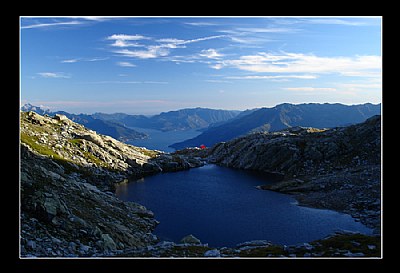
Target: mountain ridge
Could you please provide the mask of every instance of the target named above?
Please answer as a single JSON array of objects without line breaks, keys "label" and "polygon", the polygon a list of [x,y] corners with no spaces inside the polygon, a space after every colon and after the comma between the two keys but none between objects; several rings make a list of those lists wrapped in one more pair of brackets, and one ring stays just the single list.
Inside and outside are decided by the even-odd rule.
[{"label": "mountain ridge", "polygon": [[262,131],[276,131],[295,126],[306,126],[320,128],[325,128],[348,125],[364,121],[366,119],[381,112],[381,104],[373,104],[369,103],[356,105],[346,105],[337,103],[333,104],[326,103],[322,104],[315,103],[297,104],[283,103],[271,108],[261,108],[250,113],[240,118],[229,121],[219,126],[210,128],[195,138],[171,145],[174,149],[179,149],[187,147],[194,147],[203,144],[210,147],[216,143],[223,141],[227,141],[251,132]]},{"label": "mountain ridge", "polygon": [[203,129],[208,127],[212,124],[220,122],[224,122],[238,115],[241,111],[204,108],[199,107],[195,108],[187,108],[165,112],[152,116],[136,115],[131,115],[119,113],[113,114],[94,114],[94,116],[103,119],[112,120],[121,123],[128,127],[137,127],[149,129],[154,129],[164,131],[174,131],[194,129]]}]

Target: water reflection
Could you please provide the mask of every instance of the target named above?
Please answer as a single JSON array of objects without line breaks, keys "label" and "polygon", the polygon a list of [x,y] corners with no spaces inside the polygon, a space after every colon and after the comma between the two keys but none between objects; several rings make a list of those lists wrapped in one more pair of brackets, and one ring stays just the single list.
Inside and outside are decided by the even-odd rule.
[{"label": "water reflection", "polygon": [[372,231],[348,215],[332,211],[316,209],[298,206],[296,200],[288,195],[270,191],[256,189],[255,186],[267,183],[264,176],[251,175],[247,172],[211,165],[174,173],[163,173],[139,179],[132,183],[123,184],[118,187],[116,194],[121,199],[140,203],[155,213],[155,217],[160,223],[153,232],[162,239],[167,238],[177,242],[183,237],[189,234],[193,234],[203,242],[213,246],[233,246],[238,243],[251,240],[264,239],[279,244],[294,244],[307,242],[325,237],[338,229],[354,231],[371,234]]}]

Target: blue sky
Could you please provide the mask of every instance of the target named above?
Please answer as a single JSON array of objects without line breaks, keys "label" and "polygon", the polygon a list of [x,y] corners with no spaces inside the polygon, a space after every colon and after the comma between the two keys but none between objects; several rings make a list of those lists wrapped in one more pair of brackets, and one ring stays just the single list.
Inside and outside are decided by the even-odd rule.
[{"label": "blue sky", "polygon": [[20,17],[21,89],[21,102],[74,113],[121,112],[132,114],[152,114],[184,108],[201,107],[242,110],[260,107],[271,107],[281,103],[307,103],[311,102],[355,104],[368,102],[377,103],[382,102],[381,17]]}]

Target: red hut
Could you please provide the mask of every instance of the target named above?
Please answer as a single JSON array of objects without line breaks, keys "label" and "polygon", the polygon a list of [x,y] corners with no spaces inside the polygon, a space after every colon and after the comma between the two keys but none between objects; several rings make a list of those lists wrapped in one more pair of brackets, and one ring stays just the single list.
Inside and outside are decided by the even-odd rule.
[{"label": "red hut", "polygon": [[202,149],[206,149],[206,147],[203,143],[202,145],[200,145],[201,150]]}]

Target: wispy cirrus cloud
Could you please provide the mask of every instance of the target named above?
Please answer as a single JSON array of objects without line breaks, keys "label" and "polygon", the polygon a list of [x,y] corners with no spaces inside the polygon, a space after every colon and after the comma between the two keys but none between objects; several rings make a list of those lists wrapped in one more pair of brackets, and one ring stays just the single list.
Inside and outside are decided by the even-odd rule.
[{"label": "wispy cirrus cloud", "polygon": [[91,58],[77,58],[67,59],[61,60],[61,63],[75,63],[83,61],[84,62],[92,62],[108,60],[110,58],[108,57],[95,57]]},{"label": "wispy cirrus cloud", "polygon": [[25,29],[42,28],[49,27],[62,26],[79,25],[84,23],[81,21],[74,20],[72,21],[61,22],[43,23],[39,23],[27,25],[21,26],[21,29]]},{"label": "wispy cirrus cloud", "polygon": [[91,25],[97,22],[102,22],[117,17],[97,16],[51,16],[47,17],[31,16],[33,17],[27,16],[23,16],[21,19],[21,29],[49,28],[66,27],[70,26],[87,25]]},{"label": "wispy cirrus cloud", "polygon": [[184,22],[185,25],[196,26],[203,27],[212,26],[216,26],[220,24],[213,22],[197,21],[195,22]]},{"label": "wispy cirrus cloud", "polygon": [[110,46],[117,47],[140,47],[144,45],[138,44],[140,43],[134,42],[133,43],[130,41],[150,40],[151,38],[149,37],[137,34],[132,35],[122,34],[114,34],[112,35],[107,37],[106,39],[108,40],[112,40],[115,42]]},{"label": "wispy cirrus cloud", "polygon": [[125,67],[136,67],[136,65],[132,63],[128,62],[118,62],[116,63],[118,66]]},{"label": "wispy cirrus cloud", "polygon": [[71,78],[71,76],[70,75],[63,72],[40,72],[36,74],[43,78]]},{"label": "wispy cirrus cloud", "polygon": [[331,25],[354,26],[364,26],[379,25],[379,20],[380,20],[379,16],[364,17],[360,16],[354,17],[297,17],[271,18],[271,19],[275,25],[280,26],[303,26],[309,24]]},{"label": "wispy cirrus cloud", "polygon": [[79,61],[79,59],[64,59],[66,60],[62,60],[61,63],[75,63]]},{"label": "wispy cirrus cloud", "polygon": [[225,34],[227,38],[233,42],[233,46],[238,45],[242,47],[244,46],[249,47],[256,47],[266,43],[273,42],[277,41],[276,37],[271,36],[277,34],[293,33],[301,31],[301,29],[292,27],[279,27],[263,26],[258,27],[235,27],[217,30],[217,32]]},{"label": "wispy cirrus cloud", "polygon": [[371,72],[380,72],[382,65],[381,57],[373,55],[348,57],[323,57],[312,54],[294,53],[285,52],[273,53],[260,52],[260,53],[253,55],[245,55],[235,59],[222,60],[211,67],[215,69],[230,68],[236,68],[240,70],[261,73],[310,73],[314,74],[325,73],[338,73],[338,74],[367,72],[367,74]]}]

